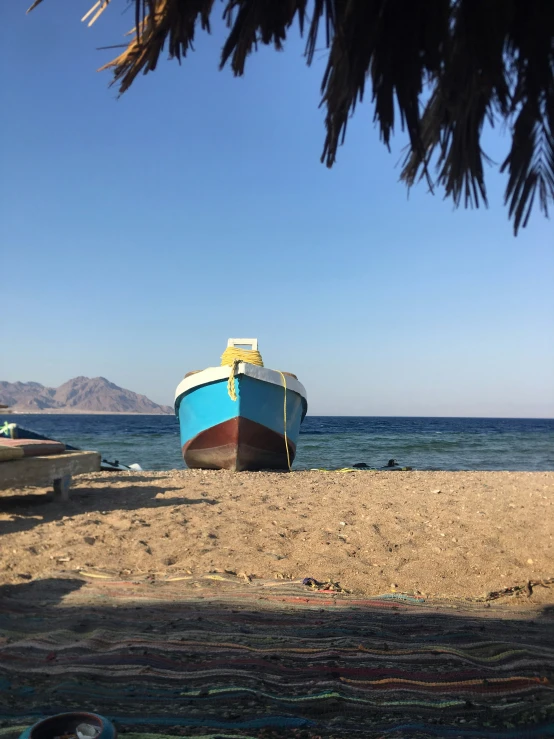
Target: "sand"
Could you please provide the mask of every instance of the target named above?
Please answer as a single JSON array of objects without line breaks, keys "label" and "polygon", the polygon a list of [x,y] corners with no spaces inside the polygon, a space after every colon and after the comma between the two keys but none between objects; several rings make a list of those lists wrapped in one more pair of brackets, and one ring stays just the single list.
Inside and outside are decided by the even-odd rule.
[{"label": "sand", "polygon": [[146,473],[94,473],[75,478],[70,503],[54,502],[46,489],[0,491],[0,584],[22,583],[62,572],[105,570],[128,578],[149,573],[161,578],[173,573],[231,572],[242,578],[311,578],[338,583],[344,588],[367,597],[392,591],[438,597],[481,599],[494,592],[514,593],[532,603],[554,603],[554,541],[554,472],[296,472],[291,474],[176,471]]}]

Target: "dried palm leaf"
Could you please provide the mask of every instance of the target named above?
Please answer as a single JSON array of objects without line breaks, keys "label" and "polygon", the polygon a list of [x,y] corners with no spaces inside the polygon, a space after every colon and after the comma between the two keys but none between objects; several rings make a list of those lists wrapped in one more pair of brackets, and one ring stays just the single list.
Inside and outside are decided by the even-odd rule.
[{"label": "dried palm leaf", "polygon": [[[306,33],[306,60],[310,65],[322,30],[329,55],[322,82],[322,104],[326,109],[326,134],[322,159],[330,168],[336,160],[338,147],[344,140],[349,119],[370,84],[375,116],[383,142],[388,146],[397,121],[408,133],[410,142],[401,177],[410,186],[424,176],[432,188],[438,184],[455,203],[475,207],[487,202],[484,165],[488,160],[480,145],[484,124],[507,123],[512,137],[511,151],[500,169],[509,175],[505,198],[516,231],[527,224],[536,196],[545,215],[554,196],[554,0],[222,0],[229,33],[222,50],[221,67],[229,62],[235,75],[243,75],[247,57],[262,43],[282,50],[290,27],[297,21],[302,34]],[[179,61],[192,49],[197,23],[208,32],[215,0],[129,0],[135,7],[135,32],[122,54],[101,69],[111,68],[121,93],[127,90],[140,72],[154,71],[166,43],[170,57]],[[83,20],[93,15],[89,25],[105,10],[111,0],[98,0]],[[435,181],[430,173],[432,161],[437,172]],[[43,0],[35,0],[30,11]]]}]

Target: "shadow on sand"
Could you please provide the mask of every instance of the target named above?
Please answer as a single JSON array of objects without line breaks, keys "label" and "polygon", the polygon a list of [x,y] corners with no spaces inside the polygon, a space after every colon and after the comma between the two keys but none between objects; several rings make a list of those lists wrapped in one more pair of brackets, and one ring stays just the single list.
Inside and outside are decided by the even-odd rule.
[{"label": "shadow on sand", "polygon": [[0,521],[0,535],[30,530],[34,526],[59,520],[66,516],[117,511],[130,511],[143,508],[153,509],[179,505],[217,505],[219,501],[210,497],[205,493],[200,493],[200,497],[171,497],[164,500],[163,495],[175,489],[157,484],[147,485],[144,478],[137,478],[142,484],[134,485],[128,477],[120,477],[119,482],[130,483],[116,488],[109,486],[109,480],[102,481],[102,487],[75,487],[71,492],[69,502],[62,502],[54,499],[53,492],[24,492],[20,494],[0,494],[0,510],[13,516],[12,520]]}]

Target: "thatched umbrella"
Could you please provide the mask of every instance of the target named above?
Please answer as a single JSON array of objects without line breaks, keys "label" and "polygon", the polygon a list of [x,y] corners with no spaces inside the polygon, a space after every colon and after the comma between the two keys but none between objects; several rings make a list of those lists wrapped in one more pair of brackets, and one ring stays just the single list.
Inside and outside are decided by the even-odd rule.
[{"label": "thatched umbrella", "polygon": [[[431,187],[438,183],[455,202],[476,206],[486,201],[481,134],[485,123],[504,122],[511,133],[511,148],[500,169],[508,175],[505,198],[516,231],[527,223],[536,196],[545,215],[554,196],[554,0],[224,0],[224,15],[230,30],[222,51],[221,67],[229,61],[235,74],[243,75],[247,56],[261,43],[281,48],[295,19],[307,37],[306,60],[311,64],[321,26],[329,53],[322,84],[322,102],[326,109],[326,138],[321,159],[331,168],[346,131],[348,118],[362,98],[369,81],[382,140],[388,145],[395,122],[395,105],[411,140],[401,177],[409,186],[424,176]],[[135,30],[123,52],[109,64],[121,92],[127,90],[140,72],[154,71],[167,41],[170,58],[182,59],[191,48],[197,24],[208,31],[215,0],[128,0],[135,8]],[[83,20],[93,23],[113,0],[98,0]]]}]

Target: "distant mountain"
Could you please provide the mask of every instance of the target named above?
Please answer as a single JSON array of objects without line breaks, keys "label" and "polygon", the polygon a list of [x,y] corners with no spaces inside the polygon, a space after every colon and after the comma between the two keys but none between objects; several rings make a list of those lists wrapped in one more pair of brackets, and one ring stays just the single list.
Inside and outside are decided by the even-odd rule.
[{"label": "distant mountain", "polygon": [[57,388],[46,387],[36,382],[24,383],[20,382],[10,383],[0,380],[0,404],[8,405],[12,411],[27,412],[83,412],[169,414],[173,412],[172,407],[159,405],[144,396],[122,388],[102,377],[90,378],[80,376],[70,380]]}]

